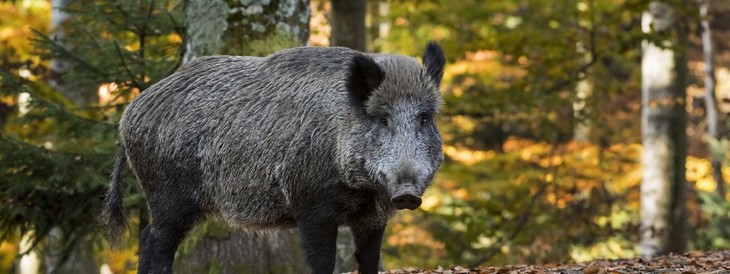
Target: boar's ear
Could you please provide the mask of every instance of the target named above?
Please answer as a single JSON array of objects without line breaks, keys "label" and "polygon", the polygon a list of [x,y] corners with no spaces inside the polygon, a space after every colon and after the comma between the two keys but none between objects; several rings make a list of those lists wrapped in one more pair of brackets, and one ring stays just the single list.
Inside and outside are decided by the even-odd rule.
[{"label": "boar's ear", "polygon": [[433,41],[429,41],[426,46],[426,48],[423,57],[423,62],[427,76],[431,78],[438,87],[442,79],[444,69],[445,61],[445,57],[442,49],[439,44]]},{"label": "boar's ear", "polygon": [[349,68],[349,73],[347,81],[347,87],[350,100],[354,105],[364,107],[366,102],[374,90],[381,84],[385,77],[385,73],[377,63],[369,56],[359,53],[354,56],[351,64]]}]

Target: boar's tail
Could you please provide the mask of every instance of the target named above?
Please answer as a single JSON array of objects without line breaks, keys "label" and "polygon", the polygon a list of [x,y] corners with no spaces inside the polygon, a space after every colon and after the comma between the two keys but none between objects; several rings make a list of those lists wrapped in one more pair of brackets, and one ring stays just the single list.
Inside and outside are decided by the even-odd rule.
[{"label": "boar's tail", "polygon": [[115,244],[127,226],[124,209],[123,198],[125,190],[125,186],[123,178],[123,172],[126,165],[126,153],[123,145],[121,144],[117,153],[113,171],[111,175],[111,183],[106,195],[105,202],[105,206],[103,210],[102,217],[109,230],[109,238],[113,246]]}]

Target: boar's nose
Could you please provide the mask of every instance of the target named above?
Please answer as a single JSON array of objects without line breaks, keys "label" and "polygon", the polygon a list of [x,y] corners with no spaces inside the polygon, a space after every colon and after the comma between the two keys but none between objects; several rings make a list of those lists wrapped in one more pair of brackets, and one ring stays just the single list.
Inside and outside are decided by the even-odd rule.
[{"label": "boar's nose", "polygon": [[392,204],[399,210],[408,208],[406,209],[415,210],[420,206],[422,202],[421,198],[417,196],[414,192],[410,191],[406,191],[398,194],[394,196],[391,200]]}]

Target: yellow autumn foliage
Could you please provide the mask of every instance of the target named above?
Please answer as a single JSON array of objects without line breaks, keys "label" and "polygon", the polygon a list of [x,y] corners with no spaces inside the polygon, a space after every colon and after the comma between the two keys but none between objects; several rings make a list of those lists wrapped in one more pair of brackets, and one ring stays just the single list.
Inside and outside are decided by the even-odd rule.
[{"label": "yellow autumn foliage", "polygon": [[[423,217],[423,213],[454,217],[449,224],[451,230],[469,234],[476,223],[466,220],[488,217],[479,215],[483,208],[466,206],[470,203],[488,203],[498,197],[512,197],[516,203],[520,203],[514,192],[521,188],[528,187],[530,197],[535,197],[543,184],[550,186],[537,203],[548,205],[556,212],[566,211],[586,203],[605,203],[606,195],[619,199],[604,213],[590,213],[592,225],[609,231],[630,227],[638,222],[640,206],[639,188],[642,180],[641,154],[643,149],[639,143],[613,144],[607,147],[600,147],[589,142],[572,142],[556,145],[511,137],[503,143],[502,151],[472,149],[457,145],[445,145],[443,149],[446,156],[452,163],[444,166],[435,180],[434,186],[425,194],[421,211],[401,213],[397,216],[388,243],[399,250],[407,250],[415,245],[423,246],[439,254],[448,254],[449,245],[454,244],[436,234]],[[566,251],[573,260],[589,260],[597,258],[619,258],[637,255],[635,244],[630,240],[620,237],[611,237],[605,240],[586,245],[570,245]],[[711,192],[717,188],[711,174],[710,162],[705,159],[689,156],[687,160],[687,179],[698,191]],[[533,231],[538,239],[526,246],[513,244],[499,246],[500,250],[508,250],[502,255],[506,258],[497,261],[506,263],[519,261],[513,256],[529,256],[550,248],[542,245],[556,245],[557,235],[545,235]],[[486,248],[504,243],[494,236],[477,235],[469,245],[473,248]],[[522,213],[504,207],[502,215],[503,221],[513,220]],[[730,168],[726,167],[722,170],[730,182]],[[548,209],[542,206],[539,211]]]}]

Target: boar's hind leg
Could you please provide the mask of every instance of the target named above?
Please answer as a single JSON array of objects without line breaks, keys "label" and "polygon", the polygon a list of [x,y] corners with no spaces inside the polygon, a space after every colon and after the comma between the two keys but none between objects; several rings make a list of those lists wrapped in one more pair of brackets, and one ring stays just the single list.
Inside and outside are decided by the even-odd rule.
[{"label": "boar's hind leg", "polygon": [[378,273],[380,258],[380,251],[385,228],[385,225],[361,224],[351,224],[350,226],[354,239],[356,248],[355,257],[358,263],[358,273],[363,274],[367,274]]},{"label": "boar's hind leg", "polygon": [[307,221],[298,221],[297,223],[301,236],[301,244],[306,254],[308,262],[312,269],[313,273],[320,274],[330,274],[334,272],[336,255],[337,223],[326,223]]},{"label": "boar's hind leg", "polygon": [[153,269],[152,273],[159,274],[163,274],[172,273],[173,259],[178,246],[190,230],[202,216],[201,211],[196,207],[194,202],[179,199],[170,204],[166,204],[166,208],[158,208],[157,212],[155,207],[151,207],[152,215],[152,226],[147,244],[151,249],[153,254],[151,260]]},{"label": "boar's hind leg", "polygon": [[151,225],[149,224],[141,231],[140,244],[138,274],[146,274],[150,272],[151,268],[151,255],[150,253],[152,249],[153,243],[152,237],[150,235]]}]

